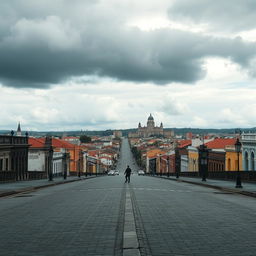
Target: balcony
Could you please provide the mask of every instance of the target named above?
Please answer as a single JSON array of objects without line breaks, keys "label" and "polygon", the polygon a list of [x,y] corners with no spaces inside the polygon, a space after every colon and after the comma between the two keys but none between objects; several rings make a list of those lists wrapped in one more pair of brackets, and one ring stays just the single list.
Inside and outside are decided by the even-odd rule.
[{"label": "balcony", "polygon": [[28,144],[28,137],[16,136],[4,135],[0,135],[0,145],[14,145],[12,144],[17,145]]}]

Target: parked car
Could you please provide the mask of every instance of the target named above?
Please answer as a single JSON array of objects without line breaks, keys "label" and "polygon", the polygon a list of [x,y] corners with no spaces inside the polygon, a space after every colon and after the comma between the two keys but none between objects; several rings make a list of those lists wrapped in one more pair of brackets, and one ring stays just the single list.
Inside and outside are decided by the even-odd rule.
[{"label": "parked car", "polygon": [[139,170],[138,173],[138,175],[145,175],[145,172],[143,170]]},{"label": "parked car", "polygon": [[115,170],[114,173],[114,175],[119,175],[119,171],[117,170]]},{"label": "parked car", "polygon": [[115,175],[115,171],[114,170],[110,170],[108,173],[109,176],[114,176]]}]

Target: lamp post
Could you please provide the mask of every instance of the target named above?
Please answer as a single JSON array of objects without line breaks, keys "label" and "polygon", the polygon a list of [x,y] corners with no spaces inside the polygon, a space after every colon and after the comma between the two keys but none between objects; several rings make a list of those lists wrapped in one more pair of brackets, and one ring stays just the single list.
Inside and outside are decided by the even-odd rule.
[{"label": "lamp post", "polygon": [[206,181],[207,174],[208,158],[208,152],[207,147],[203,144],[202,146],[201,144],[199,148],[200,152],[199,156],[200,158],[200,170],[202,178],[202,181]]},{"label": "lamp post", "polygon": [[67,155],[66,150],[63,154],[64,167],[64,171],[63,178],[66,179],[67,177]]},{"label": "lamp post", "polygon": [[87,160],[88,162],[88,155],[87,154],[89,153],[86,153],[86,161],[85,166],[86,164],[85,168],[86,166],[85,175],[87,178],[87,173],[88,165]]},{"label": "lamp post", "polygon": [[180,157],[178,148],[176,148],[175,151],[175,166],[176,178],[178,179],[179,178],[180,164]]},{"label": "lamp post", "polygon": [[48,173],[49,181],[53,181],[53,165],[52,167],[53,163],[53,148],[51,145],[49,149],[48,165]]},{"label": "lamp post", "polygon": [[241,179],[240,173],[239,160],[239,153],[240,155],[242,145],[240,141],[239,142],[239,138],[237,138],[235,145],[235,150],[237,154],[237,160],[238,164],[237,171],[236,184],[236,188],[242,188]]},{"label": "lamp post", "polygon": [[169,169],[169,154],[167,157],[167,176],[169,177],[170,176]]},{"label": "lamp post", "polygon": [[162,176],[162,155],[160,155],[160,161],[159,168],[160,176]]},{"label": "lamp post", "polygon": [[82,162],[82,151],[79,151],[79,158],[78,162],[79,160],[78,164],[79,162],[78,171],[78,175],[79,179],[81,176]]}]

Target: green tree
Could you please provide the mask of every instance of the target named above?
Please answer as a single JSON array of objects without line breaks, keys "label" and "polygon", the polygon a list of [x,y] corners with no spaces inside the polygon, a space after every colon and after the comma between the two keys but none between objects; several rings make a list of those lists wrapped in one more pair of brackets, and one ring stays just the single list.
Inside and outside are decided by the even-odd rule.
[{"label": "green tree", "polygon": [[83,143],[90,143],[91,141],[91,137],[85,135],[81,135],[80,138],[80,142]]},{"label": "green tree", "polygon": [[131,150],[134,157],[138,165],[141,166],[142,165],[141,156],[141,151],[136,148],[138,147],[132,147],[132,149]]}]

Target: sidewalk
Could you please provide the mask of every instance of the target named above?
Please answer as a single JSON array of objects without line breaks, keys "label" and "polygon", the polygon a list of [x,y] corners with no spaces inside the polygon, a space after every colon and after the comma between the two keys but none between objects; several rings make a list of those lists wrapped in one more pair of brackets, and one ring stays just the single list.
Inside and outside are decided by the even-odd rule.
[{"label": "sidewalk", "polygon": [[248,196],[256,197],[256,183],[252,183],[244,182],[242,180],[242,184],[243,188],[236,188],[236,181],[224,180],[211,179],[207,179],[207,181],[202,181],[200,177],[184,177],[180,176],[178,179],[173,176],[169,176],[171,177],[161,177],[167,179],[175,180],[179,182],[184,182],[197,185],[213,188],[232,193],[236,193]]},{"label": "sidewalk", "polygon": [[86,179],[95,178],[96,176],[94,175],[92,176],[83,177],[81,176],[80,178],[76,176],[70,176],[65,180],[61,177],[54,177],[52,182],[47,179],[33,180],[25,181],[21,181],[6,183],[0,183],[0,197],[2,197],[10,195],[24,192],[28,192],[34,190],[51,186],[78,181]]}]

